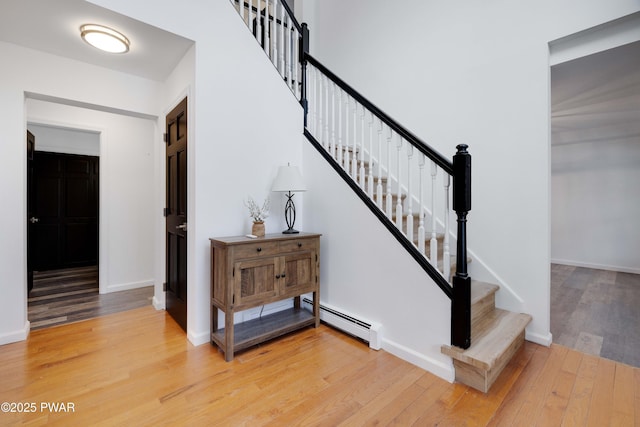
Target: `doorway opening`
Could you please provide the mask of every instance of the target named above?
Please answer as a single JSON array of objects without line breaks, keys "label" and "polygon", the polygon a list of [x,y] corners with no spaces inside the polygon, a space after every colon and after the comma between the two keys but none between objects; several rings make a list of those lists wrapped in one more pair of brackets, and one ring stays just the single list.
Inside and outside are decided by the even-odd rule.
[{"label": "doorway opening", "polygon": [[[27,127],[35,137],[35,158],[42,152],[59,152],[75,159],[99,158],[96,167],[98,178],[97,182],[98,218],[95,225],[99,233],[92,250],[83,249],[76,252],[94,252],[93,262],[68,263],[55,270],[44,268],[34,275],[34,289],[30,293],[27,305],[27,314],[32,330],[144,306],[151,305],[154,292],[154,225],[153,216],[156,197],[154,153],[155,119],[132,117],[68,105],[28,98],[27,109],[29,116]],[[49,294],[38,293],[38,284],[50,289],[41,291]],[[74,123],[66,124],[67,117],[73,117]],[[93,125],[85,127],[82,123],[97,123],[100,127]],[[78,185],[77,179],[66,185]],[[84,238],[88,235],[83,231],[78,231]]]},{"label": "doorway opening", "polygon": [[640,303],[640,228],[636,220],[640,211],[640,115],[640,43],[637,41],[558,63],[551,67],[551,328],[555,342],[588,353],[640,367],[640,333],[637,327],[640,317],[637,307]]}]

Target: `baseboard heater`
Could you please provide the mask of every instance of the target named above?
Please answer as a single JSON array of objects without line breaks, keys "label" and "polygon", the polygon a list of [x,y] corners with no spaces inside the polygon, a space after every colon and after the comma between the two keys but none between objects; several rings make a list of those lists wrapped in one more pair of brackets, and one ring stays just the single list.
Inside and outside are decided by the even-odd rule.
[{"label": "baseboard heater", "polygon": [[[325,304],[320,303],[320,316],[321,320],[334,327],[359,338],[369,343],[370,348],[377,350],[381,349],[381,334],[382,326],[378,323],[373,322],[356,317],[343,311]],[[305,296],[302,300],[307,309],[312,310],[313,301]]]}]

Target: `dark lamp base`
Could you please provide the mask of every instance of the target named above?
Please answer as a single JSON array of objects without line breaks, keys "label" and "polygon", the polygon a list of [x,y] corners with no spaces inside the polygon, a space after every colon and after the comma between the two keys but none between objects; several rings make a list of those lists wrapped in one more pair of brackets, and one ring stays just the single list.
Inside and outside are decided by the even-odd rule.
[{"label": "dark lamp base", "polygon": [[298,230],[292,229],[287,229],[282,232],[282,234],[298,234],[299,232]]}]

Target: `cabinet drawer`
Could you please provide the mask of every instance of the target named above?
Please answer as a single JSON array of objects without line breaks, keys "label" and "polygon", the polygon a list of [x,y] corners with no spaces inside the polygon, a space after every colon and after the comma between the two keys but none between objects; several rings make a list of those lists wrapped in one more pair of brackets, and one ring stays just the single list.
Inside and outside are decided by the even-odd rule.
[{"label": "cabinet drawer", "polygon": [[301,239],[290,241],[280,242],[280,252],[282,253],[302,251],[306,251],[315,250],[317,247],[317,240],[313,239]]},{"label": "cabinet drawer", "polygon": [[255,243],[242,245],[234,248],[234,255],[237,259],[259,257],[276,255],[278,252],[278,246],[277,242],[257,242]]}]

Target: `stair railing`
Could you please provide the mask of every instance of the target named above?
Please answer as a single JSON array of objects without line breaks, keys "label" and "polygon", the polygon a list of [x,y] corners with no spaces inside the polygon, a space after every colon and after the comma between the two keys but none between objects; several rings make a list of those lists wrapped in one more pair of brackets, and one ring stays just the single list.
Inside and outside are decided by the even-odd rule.
[{"label": "stair railing", "polygon": [[[306,24],[299,25],[291,10],[283,0],[231,0],[247,25],[288,86],[300,101],[304,109],[304,134],[320,153],[452,301],[451,344],[466,349],[471,345],[471,308],[470,279],[467,272],[466,219],[471,207],[471,158],[466,145],[458,145],[452,162],[427,145],[356,91],[309,54],[309,33]],[[451,278],[451,251],[452,239],[456,245],[455,272]],[[450,224],[455,211],[457,233],[452,232]]]},{"label": "stair railing", "polygon": [[290,8],[284,0],[230,0],[245,23],[290,89],[299,100],[301,96],[301,90],[302,86],[301,77],[300,43],[303,30],[301,25],[296,20]]}]

